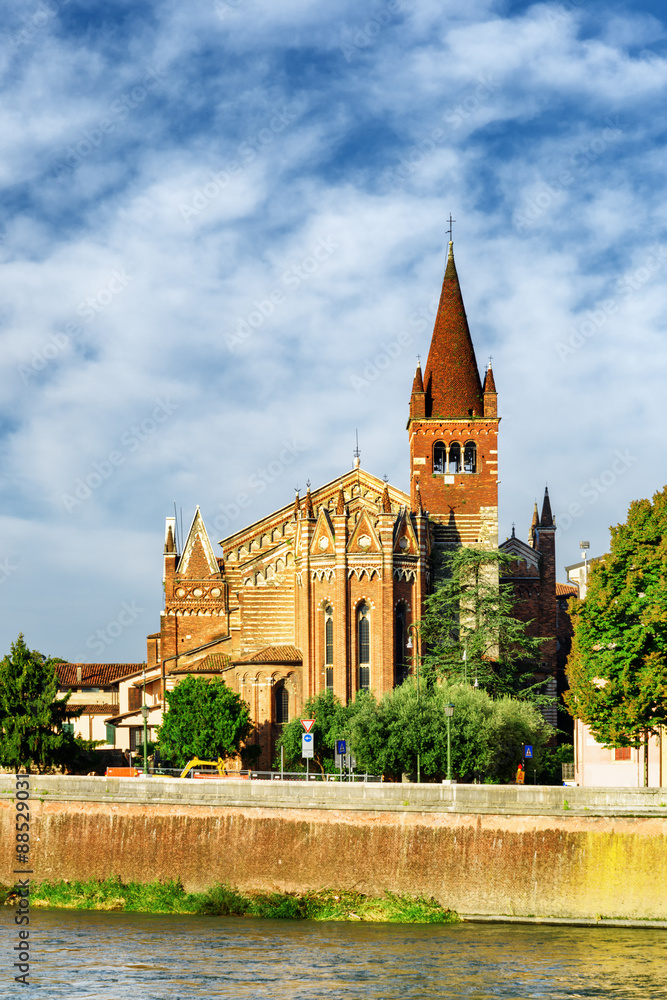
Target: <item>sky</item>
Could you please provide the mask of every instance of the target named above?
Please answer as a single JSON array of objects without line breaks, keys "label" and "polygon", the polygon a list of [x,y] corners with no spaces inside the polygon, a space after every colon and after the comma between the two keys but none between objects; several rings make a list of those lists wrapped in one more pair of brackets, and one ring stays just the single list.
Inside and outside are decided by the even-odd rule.
[{"label": "sky", "polygon": [[0,652],[22,631],[30,647],[73,661],[135,662],[145,658],[145,635],[159,629],[165,517],[181,510],[186,531],[198,504],[216,549],[218,540],[293,500],[295,487],[327,483],[351,467],[357,429],[363,467],[403,489],[408,487],[407,414],[416,357],[427,353],[446,257],[450,212],[458,272],[481,372],[492,355],[500,409],[500,538],[528,535],[533,506],[548,484],[557,523],[558,578],[578,559],[581,539],[595,556],[609,548],[609,526],[625,520],[629,503],[663,489],[667,287],[665,124],[667,56],[663,5],[583,0],[531,4],[480,0],[335,0],[157,0],[7,0],[3,12],[0,190]]}]

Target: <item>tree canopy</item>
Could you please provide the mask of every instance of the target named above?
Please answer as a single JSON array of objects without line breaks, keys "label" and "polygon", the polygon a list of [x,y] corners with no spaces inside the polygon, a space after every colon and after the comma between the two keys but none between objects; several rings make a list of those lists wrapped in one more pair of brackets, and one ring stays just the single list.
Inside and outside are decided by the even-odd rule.
[{"label": "tree canopy", "polygon": [[84,740],[63,729],[63,725],[80,716],[83,709],[68,706],[69,693],[58,699],[57,694],[58,682],[54,663],[59,662],[27,647],[22,633],[11,645],[11,652],[0,661],[0,763],[6,767],[16,769],[23,766],[29,771],[35,768],[40,772],[53,767],[72,767],[96,745],[94,741]]},{"label": "tree canopy", "polygon": [[443,577],[432,594],[426,600],[421,626],[423,653],[422,668],[425,679],[444,678],[450,681],[463,680],[474,682],[494,696],[511,695],[538,698],[540,687],[534,675],[542,639],[530,637],[527,633],[528,625],[513,616],[515,599],[512,584],[499,584],[499,575],[503,568],[515,561],[515,557],[496,550],[484,550],[461,547],[444,555]]},{"label": "tree canopy", "polygon": [[158,747],[161,760],[183,768],[194,756],[207,761],[236,754],[239,750],[241,742],[248,734],[252,727],[248,705],[219,678],[209,679],[205,677],[188,675],[172,690],[165,693],[169,708],[158,731]]},{"label": "tree canopy", "polygon": [[[427,688],[422,685],[418,698],[416,684],[411,678],[378,701],[368,692],[360,692],[353,703],[345,707],[328,691],[307,703],[307,714],[316,720],[313,730],[315,755],[314,762],[323,772],[334,771],[334,747],[336,738],[346,738],[357,761],[357,771],[380,774],[399,780],[402,774],[415,772],[417,753],[421,754],[421,771],[425,780],[436,780],[445,776],[447,764],[447,730],[445,704],[454,704],[451,726],[452,761],[454,774],[461,780],[511,781],[521,757],[521,744],[528,743],[534,746],[536,767],[541,768],[546,746],[554,731],[533,704],[508,697],[493,700],[488,693],[464,683],[436,683]],[[280,743],[285,749],[285,766],[291,770],[301,770],[301,724],[296,720],[285,727]]]},{"label": "tree canopy", "polygon": [[570,687],[564,697],[571,714],[587,723],[598,740],[606,745],[639,747],[647,735],[658,733],[658,726],[667,724],[667,491],[667,486],[652,498],[632,502],[626,523],[611,527],[611,552],[592,566],[585,600],[572,600],[570,610],[574,632],[571,652],[566,667]]}]

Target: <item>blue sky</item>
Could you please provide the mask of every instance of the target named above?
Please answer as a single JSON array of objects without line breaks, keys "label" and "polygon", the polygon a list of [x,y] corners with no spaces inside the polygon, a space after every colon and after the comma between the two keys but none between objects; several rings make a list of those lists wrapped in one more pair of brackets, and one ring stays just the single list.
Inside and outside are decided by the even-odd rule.
[{"label": "blue sky", "polygon": [[388,0],[327,4],[302,0],[220,0],[146,3],[13,0],[5,6],[1,72],[0,249],[0,586],[2,650],[22,629],[30,645],[71,660],[137,661],[145,656],[145,635],[159,628],[164,520],[176,502],[187,525],[198,503],[214,541],[293,499],[294,486],[327,482],[349,468],[358,427],[364,467],[406,489],[408,472],[407,410],[416,354],[426,355],[445,260],[447,217],[453,214],[457,264],[480,368],[492,354],[501,414],[500,474],[501,536],[527,533],[534,502],[548,482],[557,519],[558,567],[578,560],[580,539],[590,540],[592,555],[607,549],[609,525],[624,520],[631,499],[650,496],[665,485],[663,415],[667,262],[665,152],[666,45],[663,8],[656,4],[514,3]]}]

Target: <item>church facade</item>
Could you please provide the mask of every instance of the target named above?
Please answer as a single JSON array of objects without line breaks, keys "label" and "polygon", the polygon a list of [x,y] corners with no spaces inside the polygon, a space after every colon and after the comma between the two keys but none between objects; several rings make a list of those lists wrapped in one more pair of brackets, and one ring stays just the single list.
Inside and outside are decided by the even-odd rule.
[{"label": "church facade", "polygon": [[[498,412],[496,388],[490,363],[481,381],[450,242],[442,290],[426,365],[416,367],[409,407],[408,430],[410,485],[408,494],[364,470],[356,458],[352,469],[242,530],[221,540],[215,552],[198,508],[181,551],[177,551],[175,518],[166,519],[164,554],[165,603],[158,632],[148,637],[146,673],[141,677],[149,694],[150,728],[162,721],[163,695],[188,673],[221,677],[249,703],[261,751],[260,766],[269,766],[282,724],[300,714],[307,699],[329,688],[345,703],[363,689],[382,697],[411,671],[413,644],[408,642],[433,584],[432,570],[434,551],[459,545],[498,548]],[[526,544],[513,537],[501,546],[519,558],[507,580],[515,587],[518,616],[531,621],[534,634],[547,636],[541,670],[555,679],[558,671],[557,606],[553,521],[547,495],[542,513]],[[125,697],[120,683],[120,714],[106,721],[119,728],[119,746],[142,722]],[[137,688],[136,673],[127,684]]]}]

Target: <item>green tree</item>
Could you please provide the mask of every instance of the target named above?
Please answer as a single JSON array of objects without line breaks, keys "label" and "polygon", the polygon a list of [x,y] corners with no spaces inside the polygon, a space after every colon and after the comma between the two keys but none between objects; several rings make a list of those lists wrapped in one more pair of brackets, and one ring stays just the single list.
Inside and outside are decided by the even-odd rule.
[{"label": "green tree", "polygon": [[55,665],[57,661],[27,647],[22,633],[11,645],[11,652],[0,661],[0,763],[5,767],[15,769],[24,767],[29,771],[36,768],[40,772],[53,767],[75,768],[80,759],[87,760],[92,749],[97,745],[95,741],[84,740],[63,729],[64,725],[79,717],[83,709],[68,706],[70,692],[60,698],[56,697],[58,685]]},{"label": "green tree", "polygon": [[[364,692],[360,692],[355,703],[344,707],[330,689],[306,701],[303,711],[303,717],[315,719],[315,723],[311,731],[313,735],[314,753],[311,766],[319,769],[322,774],[335,772],[335,741],[349,736],[351,718],[368,695]],[[301,755],[303,728],[299,719],[295,719],[283,727],[282,735],[277,742],[274,766],[279,767],[281,758],[280,749],[284,750],[284,764],[286,769],[292,771],[305,771],[305,763]]]},{"label": "green tree", "polygon": [[461,780],[510,781],[520,761],[522,744],[533,744],[536,766],[539,770],[545,748],[554,731],[532,703],[506,697],[495,700],[485,691],[464,683],[437,683],[417,693],[416,684],[411,679],[383,697],[379,703],[367,696],[350,718],[350,741],[360,770],[386,774],[398,780],[403,772],[415,773],[418,751],[421,756],[421,771],[425,779],[438,780],[447,773],[447,726],[445,706],[453,703],[454,711],[450,722],[453,773]]},{"label": "green tree", "polygon": [[219,678],[210,679],[188,675],[172,691],[165,693],[169,708],[158,731],[158,748],[161,760],[183,768],[192,757],[211,760],[235,754],[252,727],[248,705]]},{"label": "green tree", "polygon": [[539,661],[539,650],[544,639],[530,637],[527,633],[528,624],[517,619],[513,614],[515,599],[512,584],[498,584],[499,573],[515,561],[515,557],[496,550],[484,550],[461,547],[444,555],[444,577],[425,603],[425,610],[420,626],[424,654],[422,667],[424,679],[444,678],[451,681],[474,679],[493,696],[518,695],[537,701],[546,699],[540,693],[543,684],[536,682],[534,673]]},{"label": "green tree", "polygon": [[[572,600],[570,609],[574,632],[571,652],[567,664],[569,688],[564,697],[571,714],[587,723],[598,741],[613,747],[638,747],[667,722],[667,490],[665,486],[652,500],[639,500],[631,503],[626,523],[611,527],[611,552],[592,567],[585,600]],[[645,759],[644,784],[648,782],[647,763]]]}]

